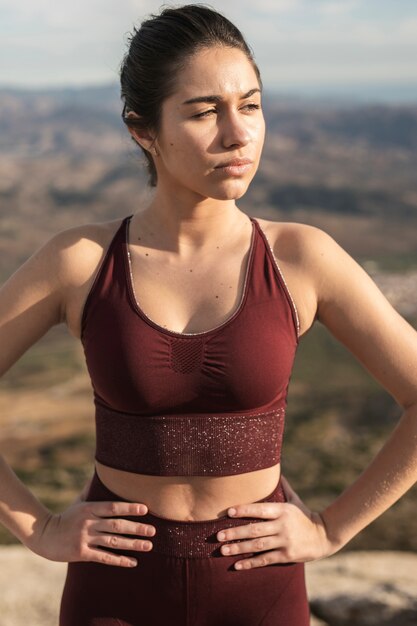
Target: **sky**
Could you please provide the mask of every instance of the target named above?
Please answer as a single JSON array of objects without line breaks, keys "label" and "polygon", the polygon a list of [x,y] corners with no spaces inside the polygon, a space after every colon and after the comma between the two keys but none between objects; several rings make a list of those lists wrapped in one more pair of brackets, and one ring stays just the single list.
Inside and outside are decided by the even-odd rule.
[{"label": "sky", "polygon": [[[309,94],[322,90],[335,93],[347,91],[383,93],[393,99],[411,96],[417,103],[417,0],[212,0],[206,4],[219,10],[235,23],[243,33],[253,50],[262,75],[265,88],[272,91]],[[89,86],[118,81],[118,68],[126,50],[129,31],[152,13],[158,13],[164,3],[151,0],[0,0],[0,86],[36,87]],[[177,6],[184,3],[168,1],[164,4]]]}]

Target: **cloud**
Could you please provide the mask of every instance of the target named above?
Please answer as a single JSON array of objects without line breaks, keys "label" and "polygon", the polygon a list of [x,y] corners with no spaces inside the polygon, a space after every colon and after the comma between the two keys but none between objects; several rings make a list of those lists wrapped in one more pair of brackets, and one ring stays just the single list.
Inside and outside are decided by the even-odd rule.
[{"label": "cloud", "polygon": [[318,2],[316,9],[321,15],[326,16],[330,16],[345,15],[351,12],[358,7],[358,0],[345,0],[341,1],[329,0],[325,2]]},{"label": "cloud", "polygon": [[[265,76],[285,76],[300,83],[318,76],[343,77],[347,79],[368,74],[370,78],[385,73],[386,80],[397,75],[415,76],[413,60],[417,57],[417,7],[402,0],[377,0],[379,5],[350,0],[242,0],[238,3],[234,0],[207,0],[208,5],[218,9],[233,21],[241,29],[252,48]],[[182,1],[158,0],[72,0],[64,4],[53,0],[0,0],[0,82],[40,83],[45,84],[57,83],[84,84],[117,79],[118,67],[127,47],[127,34],[151,13],[158,13],[164,5],[179,5]]]},{"label": "cloud", "polygon": [[[151,13],[157,13],[164,2],[157,0],[72,0],[64,5],[53,0],[0,0],[0,83],[13,84],[31,84],[43,86],[50,84],[93,84],[118,79],[119,65],[127,48],[127,38],[134,26]],[[168,0],[165,4],[179,4]]]},{"label": "cloud", "polygon": [[[256,11],[269,14],[270,15],[292,12],[301,8],[303,3],[303,0],[258,0],[255,5]],[[253,9],[254,7],[253,2],[250,0],[249,1],[245,0],[240,5],[241,7],[247,4]]]},{"label": "cloud", "polygon": [[400,22],[397,27],[397,34],[400,39],[404,42],[404,38],[411,41],[417,42],[417,16],[409,16],[408,18],[401,21]]}]

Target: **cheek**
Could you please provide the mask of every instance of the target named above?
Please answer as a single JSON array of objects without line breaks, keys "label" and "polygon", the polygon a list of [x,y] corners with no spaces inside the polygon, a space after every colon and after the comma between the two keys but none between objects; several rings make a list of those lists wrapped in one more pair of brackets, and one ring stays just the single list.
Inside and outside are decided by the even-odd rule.
[{"label": "cheek", "polygon": [[264,121],[259,121],[261,122],[256,123],[253,128],[253,135],[256,141],[260,143],[263,143],[265,136],[265,132],[266,130]]},{"label": "cheek", "polygon": [[167,145],[168,151],[168,161],[175,167],[176,166],[182,168],[186,162],[187,167],[191,168],[207,156],[207,146],[203,138],[192,136],[184,136],[179,139],[171,138]]},{"label": "cheek", "polygon": [[167,167],[170,169],[176,170],[181,167],[185,160],[187,160],[187,156],[189,152],[184,144],[173,139],[166,143],[163,150],[164,156],[164,161]]}]

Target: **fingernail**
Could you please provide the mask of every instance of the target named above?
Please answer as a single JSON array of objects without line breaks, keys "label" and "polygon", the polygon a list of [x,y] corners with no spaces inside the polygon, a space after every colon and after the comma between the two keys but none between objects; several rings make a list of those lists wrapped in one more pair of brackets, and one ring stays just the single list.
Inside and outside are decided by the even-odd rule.
[{"label": "fingernail", "polygon": [[236,509],[234,508],[230,508],[228,511],[228,512],[230,516],[234,516],[236,513]]},{"label": "fingernail", "polygon": [[150,549],[152,545],[151,542],[147,541],[145,541],[143,545],[144,549]]}]

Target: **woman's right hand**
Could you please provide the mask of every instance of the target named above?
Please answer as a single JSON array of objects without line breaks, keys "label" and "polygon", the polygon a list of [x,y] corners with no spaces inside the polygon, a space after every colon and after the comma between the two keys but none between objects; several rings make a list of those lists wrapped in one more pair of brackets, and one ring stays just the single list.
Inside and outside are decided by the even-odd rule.
[{"label": "woman's right hand", "polygon": [[[156,532],[155,526],[122,519],[118,516],[139,516],[147,513],[147,508],[145,504],[117,501],[87,502],[77,500],[62,513],[49,515],[42,526],[42,530],[38,536],[35,535],[29,546],[32,551],[49,560],[69,562],[78,561],[91,561],[103,564],[126,567],[133,567],[137,564],[137,560],[129,556],[115,554],[105,549],[110,548],[141,552],[152,550],[152,543],[136,537],[129,538],[120,536],[124,534],[146,536],[153,536]],[[151,547],[146,547],[147,542]]]}]

